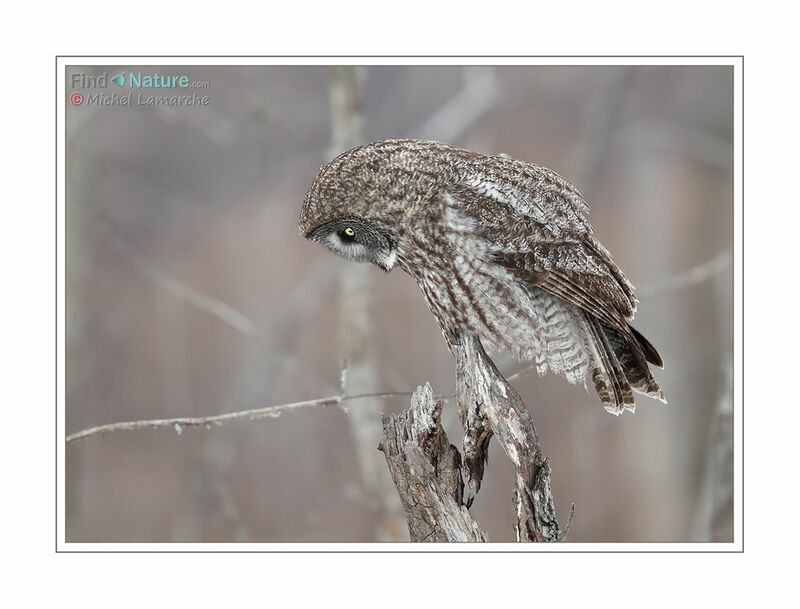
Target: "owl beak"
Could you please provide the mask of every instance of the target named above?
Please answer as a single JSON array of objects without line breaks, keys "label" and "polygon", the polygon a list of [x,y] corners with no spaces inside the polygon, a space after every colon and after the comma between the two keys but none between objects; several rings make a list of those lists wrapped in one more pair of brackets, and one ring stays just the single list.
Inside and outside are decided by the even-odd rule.
[{"label": "owl beak", "polygon": [[393,249],[385,253],[383,252],[377,253],[379,254],[375,256],[374,263],[386,272],[390,272],[394,266],[396,262],[397,256],[396,250]]}]

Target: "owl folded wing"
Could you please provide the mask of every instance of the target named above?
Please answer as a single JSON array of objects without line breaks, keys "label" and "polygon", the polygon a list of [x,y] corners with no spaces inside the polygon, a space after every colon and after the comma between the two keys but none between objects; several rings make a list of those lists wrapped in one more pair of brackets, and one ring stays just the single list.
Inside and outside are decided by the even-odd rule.
[{"label": "owl folded wing", "polygon": [[[657,365],[663,365],[659,354],[645,338],[628,324],[636,310],[637,301],[632,285],[612,259],[609,253],[595,237],[588,221],[588,206],[579,194],[552,171],[526,164],[530,178],[511,172],[509,179],[503,180],[494,175],[488,182],[466,181],[455,190],[450,200],[469,202],[468,209],[483,210],[478,229],[491,245],[492,259],[526,285],[544,290],[575,305],[641,345],[647,360]],[[535,176],[539,189],[532,189],[530,182]]]}]

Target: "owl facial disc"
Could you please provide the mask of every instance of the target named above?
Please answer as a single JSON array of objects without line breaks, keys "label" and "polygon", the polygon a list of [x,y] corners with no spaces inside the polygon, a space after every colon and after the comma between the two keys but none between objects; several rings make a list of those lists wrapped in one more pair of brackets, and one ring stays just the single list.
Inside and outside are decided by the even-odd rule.
[{"label": "owl facial disc", "polygon": [[378,229],[374,224],[355,217],[346,216],[332,220],[314,228],[305,235],[307,239],[320,243],[335,253],[347,259],[359,262],[372,262],[388,273],[395,265],[397,258],[396,248],[392,238]]}]

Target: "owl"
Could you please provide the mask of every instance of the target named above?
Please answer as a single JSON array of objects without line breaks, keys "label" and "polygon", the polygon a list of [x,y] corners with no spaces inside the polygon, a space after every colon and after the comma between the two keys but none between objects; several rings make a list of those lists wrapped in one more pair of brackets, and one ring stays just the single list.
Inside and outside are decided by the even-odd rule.
[{"label": "owl", "polygon": [[637,303],[632,285],[596,237],[588,219],[589,207],[577,189],[550,169],[503,155],[484,155],[438,142],[414,140],[391,140],[369,143],[344,152],[321,169],[306,195],[298,226],[305,237],[352,261],[373,263],[388,273],[397,266],[414,278],[448,342],[469,332],[479,338],[487,352],[510,351],[524,361],[533,361],[540,375],[550,371],[564,376],[570,383],[584,383],[590,377],[605,409],[615,414],[634,409],[633,391],[667,402],[648,365],[664,366],[660,355],[647,339],[630,325]]}]

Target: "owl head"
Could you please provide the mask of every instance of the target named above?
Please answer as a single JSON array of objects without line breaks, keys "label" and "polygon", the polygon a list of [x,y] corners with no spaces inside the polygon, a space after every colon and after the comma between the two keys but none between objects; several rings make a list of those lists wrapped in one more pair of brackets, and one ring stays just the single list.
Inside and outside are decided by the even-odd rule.
[{"label": "owl head", "polygon": [[429,213],[434,211],[431,206],[442,183],[447,179],[448,166],[431,154],[431,143],[412,140],[387,140],[356,147],[340,155],[321,169],[306,196],[299,222],[300,231],[308,239],[319,243],[349,260],[374,263],[388,273],[394,267],[408,233]]},{"label": "owl head", "polygon": [[335,253],[340,255],[347,259],[359,262],[372,262],[387,272],[391,271],[397,260],[397,242],[393,236],[393,232],[385,228],[381,223],[369,221],[355,216],[343,215],[317,226],[305,234],[307,239],[320,243]]}]

